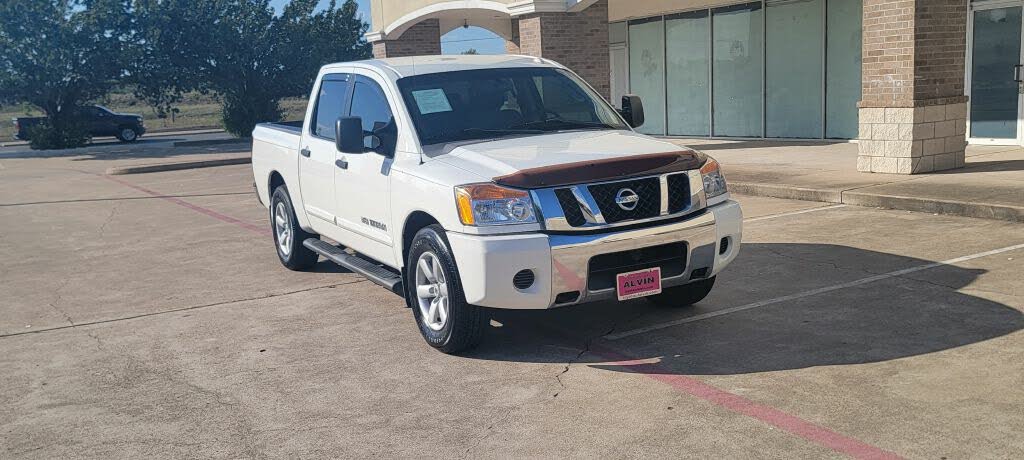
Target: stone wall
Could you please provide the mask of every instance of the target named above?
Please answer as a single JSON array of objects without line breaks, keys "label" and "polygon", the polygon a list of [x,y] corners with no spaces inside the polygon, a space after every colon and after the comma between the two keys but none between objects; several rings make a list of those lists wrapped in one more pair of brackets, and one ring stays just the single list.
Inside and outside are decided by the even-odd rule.
[{"label": "stone wall", "polygon": [[957,168],[964,165],[966,118],[966,103],[960,103],[902,108],[860,108],[860,121],[858,170],[865,172],[912,174]]}]

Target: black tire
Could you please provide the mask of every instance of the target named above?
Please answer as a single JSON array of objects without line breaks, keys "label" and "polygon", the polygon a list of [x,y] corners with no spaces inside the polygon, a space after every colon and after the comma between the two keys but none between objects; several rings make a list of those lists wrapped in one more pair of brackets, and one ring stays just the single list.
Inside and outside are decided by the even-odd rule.
[{"label": "black tire", "polygon": [[118,128],[118,132],[116,136],[121,142],[126,143],[131,143],[137,141],[139,136],[138,131],[135,127],[129,126],[122,126]]},{"label": "black tire", "polygon": [[672,287],[665,289],[660,293],[652,296],[646,297],[647,300],[657,305],[665,307],[686,307],[697,303],[704,299],[711,291],[714,285],[716,277],[712,277],[684,285]]},{"label": "black tire", "polygon": [[[407,301],[412,308],[415,320],[423,337],[429,345],[445,353],[451,354],[472,349],[481,343],[489,318],[485,308],[468,304],[465,299],[460,276],[443,229],[438,225],[431,225],[420,230],[415,236],[408,252],[405,281]],[[433,253],[443,269],[447,294],[448,311],[446,320],[440,330],[435,330],[428,326],[420,307],[417,291],[417,265],[423,255],[428,252]]]},{"label": "black tire", "polygon": [[[280,185],[273,191],[270,202],[269,212],[271,228],[276,251],[282,265],[291,270],[305,270],[315,265],[318,260],[318,254],[307,248],[302,243],[309,238],[319,238],[318,235],[304,231],[298,223],[286,185]],[[290,240],[283,246],[279,240],[279,231],[275,216],[275,212],[279,205],[283,206],[283,212],[286,218],[284,223],[291,235]]]}]

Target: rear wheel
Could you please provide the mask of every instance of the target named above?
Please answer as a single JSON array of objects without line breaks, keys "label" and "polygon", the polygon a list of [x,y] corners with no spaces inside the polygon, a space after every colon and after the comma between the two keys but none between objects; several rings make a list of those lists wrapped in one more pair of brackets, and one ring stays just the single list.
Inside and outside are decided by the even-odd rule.
[{"label": "rear wheel", "polygon": [[318,238],[318,235],[304,231],[298,224],[286,185],[281,185],[273,191],[270,206],[270,218],[273,236],[279,259],[284,266],[292,270],[301,270],[310,268],[317,263],[318,254],[302,245],[307,238]]},{"label": "rear wheel", "polygon": [[128,143],[135,142],[138,138],[138,134],[137,130],[133,127],[129,126],[123,126],[118,129],[117,137],[120,141]]},{"label": "rear wheel", "polygon": [[420,230],[414,238],[409,251],[406,268],[406,292],[420,331],[427,343],[445,353],[455,353],[476,347],[481,341],[489,319],[484,308],[468,304],[463,293],[460,276],[443,230],[440,226],[433,225]]},{"label": "rear wheel", "polygon": [[714,285],[716,277],[709,278],[684,285],[672,287],[665,289],[659,294],[647,297],[648,301],[660,306],[669,307],[684,307],[692,305],[704,299],[711,291]]}]

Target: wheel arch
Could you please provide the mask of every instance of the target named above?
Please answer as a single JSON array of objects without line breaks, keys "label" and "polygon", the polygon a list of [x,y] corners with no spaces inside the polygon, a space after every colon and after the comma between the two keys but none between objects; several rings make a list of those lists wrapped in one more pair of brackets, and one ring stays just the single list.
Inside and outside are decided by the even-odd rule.
[{"label": "wheel arch", "polygon": [[404,268],[409,249],[416,234],[421,229],[431,225],[440,225],[439,221],[427,212],[419,210],[410,213],[404,221],[401,237],[401,264]]},{"label": "wheel arch", "polygon": [[274,190],[281,185],[286,185],[283,176],[279,172],[275,170],[271,170],[267,180],[268,189],[268,195],[272,195]]}]

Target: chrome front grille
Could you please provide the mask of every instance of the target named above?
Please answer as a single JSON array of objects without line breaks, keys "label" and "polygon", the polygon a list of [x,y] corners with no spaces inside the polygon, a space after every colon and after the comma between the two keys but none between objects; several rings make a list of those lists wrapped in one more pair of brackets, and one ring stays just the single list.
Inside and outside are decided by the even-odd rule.
[{"label": "chrome front grille", "polygon": [[[661,206],[661,200],[660,181],[658,177],[650,177],[639,179],[609,183],[591,185],[587,188],[600,210],[605,222],[611,223],[656,217],[660,214]],[[637,202],[619,204],[616,200],[618,195],[624,191],[631,191],[637,198]]]},{"label": "chrome front grille", "polygon": [[703,183],[697,170],[597,183],[555,187],[531,191],[546,230],[557,231],[587,231],[636,224],[684,215],[704,208],[706,203],[703,191]]}]

